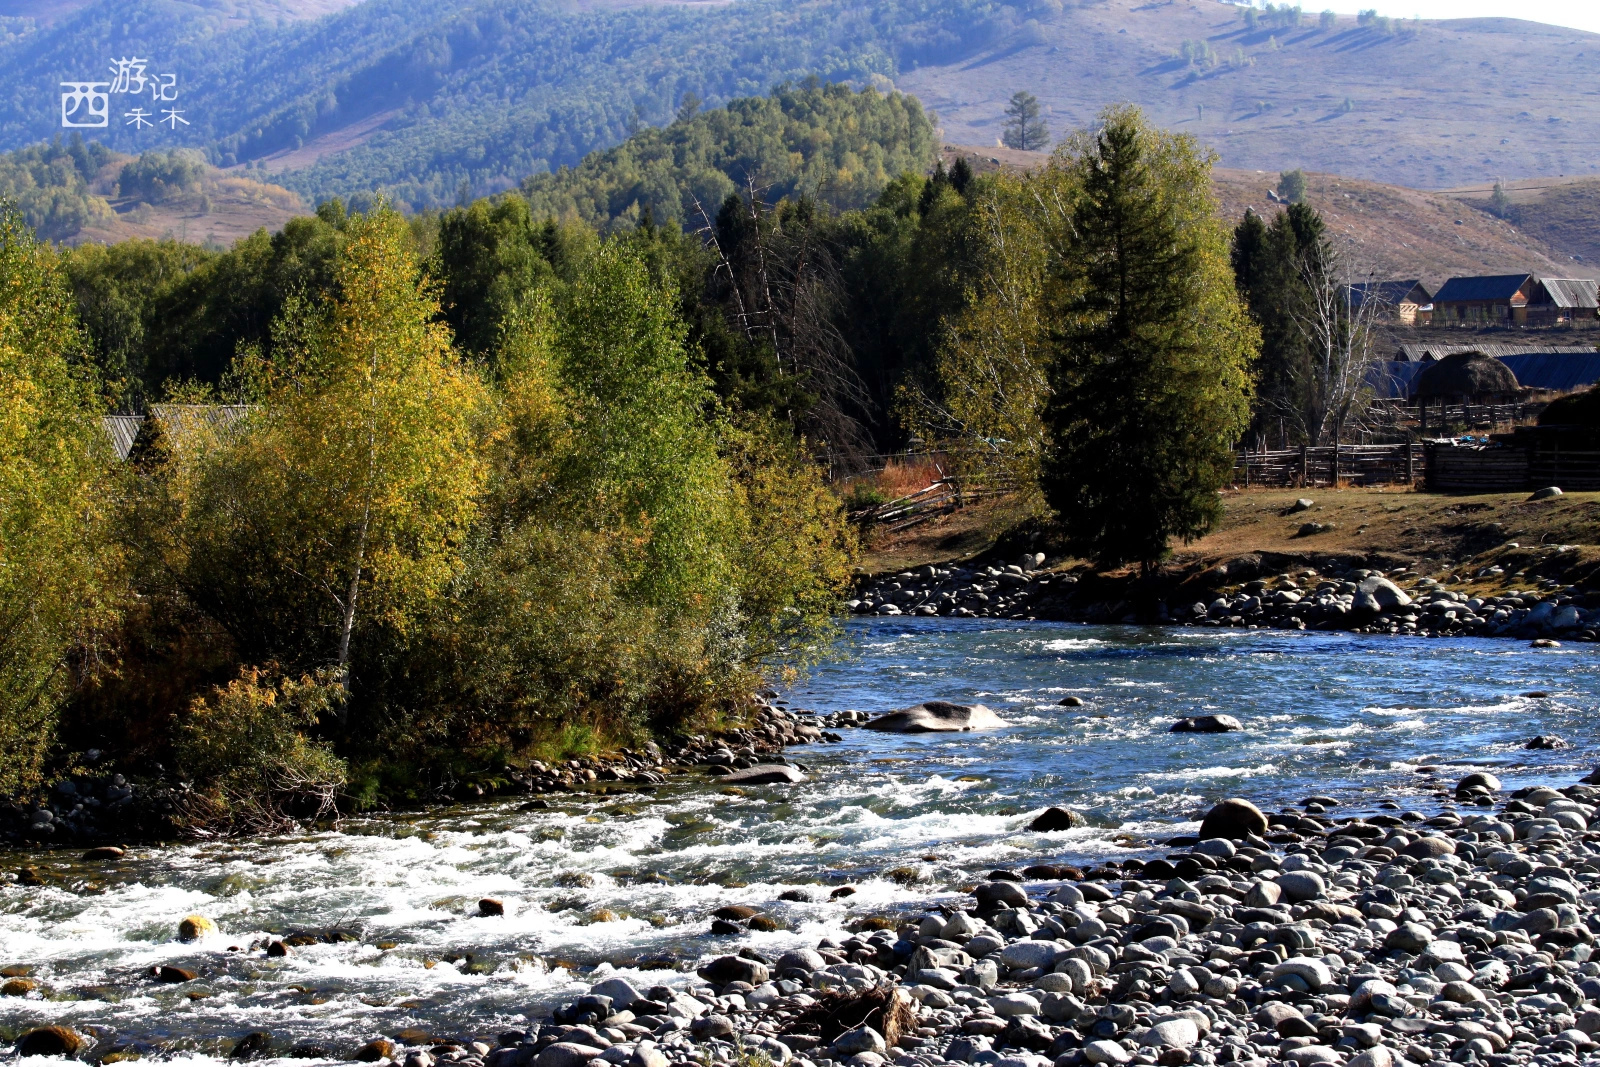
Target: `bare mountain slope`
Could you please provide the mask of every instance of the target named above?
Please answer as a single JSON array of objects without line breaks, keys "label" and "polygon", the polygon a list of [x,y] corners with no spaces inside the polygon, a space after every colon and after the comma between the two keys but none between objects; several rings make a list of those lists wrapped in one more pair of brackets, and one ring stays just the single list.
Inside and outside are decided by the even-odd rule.
[{"label": "bare mountain slope", "polygon": [[[1341,17],[1330,31],[1319,30],[1314,15],[1300,29],[1245,28],[1239,8],[1209,0],[1095,0],[1027,24],[1003,44],[962,61],[909,71],[896,82],[939,113],[947,141],[996,144],[1007,98],[1020,88],[1037,95],[1056,134],[1086,125],[1109,103],[1136,102],[1160,125],[1195,134],[1218,151],[1224,166],[1275,171],[1297,167],[1424,188],[1448,187],[1495,179],[1600,173],[1600,35],[1508,19],[1478,19],[1415,23],[1388,34]],[[1218,63],[1193,65],[1179,57],[1185,42],[1208,47]]]},{"label": "bare mountain slope", "polygon": [[[1307,200],[1320,211],[1334,235],[1350,253],[1353,265],[1389,276],[1419,277],[1435,287],[1452,275],[1526,272],[1559,277],[1597,277],[1593,260],[1577,261],[1539,237],[1472,207],[1451,196],[1336,175],[1307,173]],[[1234,223],[1249,206],[1267,218],[1282,208],[1267,195],[1277,186],[1277,172],[1219,168],[1214,173],[1214,189],[1222,216]],[[1001,168],[1026,169],[1043,164],[1046,154],[948,144],[943,151],[947,165],[964,154],[979,172]],[[1591,217],[1590,232],[1600,231],[1600,218]]]}]

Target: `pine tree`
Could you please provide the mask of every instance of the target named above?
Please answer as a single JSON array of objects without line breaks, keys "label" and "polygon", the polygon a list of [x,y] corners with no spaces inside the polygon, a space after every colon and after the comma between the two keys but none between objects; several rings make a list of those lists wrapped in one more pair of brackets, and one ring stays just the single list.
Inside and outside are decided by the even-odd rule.
[{"label": "pine tree", "polygon": [[1261,333],[1260,353],[1254,368],[1257,404],[1253,433],[1271,438],[1283,431],[1293,439],[1289,443],[1306,443],[1306,413],[1311,406],[1303,385],[1309,378],[1310,351],[1296,319],[1311,298],[1310,273],[1320,261],[1317,252],[1324,239],[1324,221],[1308,204],[1293,204],[1267,224],[1253,212],[1248,212],[1233,234],[1232,261],[1237,287]]},{"label": "pine tree", "polygon": [[1042,120],[1039,102],[1033,95],[1025,91],[1018,91],[1012,97],[1006,108],[1007,121],[1004,125],[1002,140],[1007,147],[1027,151],[1041,151],[1049,144],[1049,132],[1047,124]]},{"label": "pine tree", "polygon": [[1041,484],[1076,549],[1107,566],[1136,561],[1147,570],[1168,554],[1170,538],[1194,539],[1214,528],[1221,510],[1217,492],[1230,475],[1233,447],[1246,427],[1250,394],[1249,367],[1259,341],[1229,277],[1225,232],[1214,219],[1209,183],[1212,160],[1190,138],[1153,131],[1136,108],[1116,108],[1105,113],[1102,129],[1075,142],[1068,161],[1082,182],[1051,285],[1056,320],[1050,338],[1053,396],[1045,417],[1050,443]]}]

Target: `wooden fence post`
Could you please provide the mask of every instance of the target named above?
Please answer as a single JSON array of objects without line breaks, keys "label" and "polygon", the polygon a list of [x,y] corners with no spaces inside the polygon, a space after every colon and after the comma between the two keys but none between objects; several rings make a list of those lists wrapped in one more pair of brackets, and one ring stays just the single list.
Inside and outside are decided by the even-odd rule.
[{"label": "wooden fence post", "polygon": [[1406,479],[1408,486],[1415,485],[1415,477],[1413,447],[1412,443],[1408,441],[1405,445],[1406,453]]},{"label": "wooden fence post", "polygon": [[1300,483],[1302,488],[1308,487],[1309,483],[1309,455],[1308,446],[1302,444],[1301,451],[1301,460]]}]

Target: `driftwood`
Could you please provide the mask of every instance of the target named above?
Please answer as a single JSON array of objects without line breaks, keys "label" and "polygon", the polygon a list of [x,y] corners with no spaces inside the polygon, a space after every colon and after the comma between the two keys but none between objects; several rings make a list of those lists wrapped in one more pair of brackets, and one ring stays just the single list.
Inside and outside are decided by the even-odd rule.
[{"label": "driftwood", "polygon": [[817,1035],[823,1046],[829,1045],[845,1033],[868,1026],[878,1031],[890,1048],[895,1047],[901,1036],[914,1032],[918,1024],[912,999],[903,987],[886,984],[858,993],[827,989],[815,994],[817,1002],[806,1008],[785,1028],[786,1032]]}]

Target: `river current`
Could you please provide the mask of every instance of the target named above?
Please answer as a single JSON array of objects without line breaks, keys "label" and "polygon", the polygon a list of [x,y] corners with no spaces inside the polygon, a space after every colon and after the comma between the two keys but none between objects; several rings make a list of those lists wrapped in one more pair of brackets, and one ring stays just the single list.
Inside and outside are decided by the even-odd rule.
[{"label": "river current", "polygon": [[[1323,793],[1358,811],[1389,801],[1427,811],[1436,788],[1474,767],[1490,768],[1508,784],[1573,781],[1593,768],[1590,737],[1600,703],[1600,656],[1590,647],[1536,650],[1516,641],[1374,637],[1337,633],[1119,627],[984,620],[866,618],[849,622],[842,656],[815,669],[786,696],[793,708],[882,711],[932,698],[987,703],[1012,725],[982,734],[901,736],[845,729],[843,743],[790,749],[812,781],[726,793],[711,780],[676,779],[653,795],[559,795],[548,810],[521,810],[520,800],[348,820],[337,830],[286,837],[136,849],[119,864],[82,864],[68,851],[6,857],[38,866],[46,886],[0,885],[0,966],[31,965],[39,993],[0,999],[0,1036],[47,1022],[74,1026],[109,1048],[211,1061],[249,1030],[269,1030],[277,1053],[308,1043],[344,1056],[357,1042],[414,1028],[440,1038],[491,1035],[525,1023],[613,968],[647,987],[736,942],[708,935],[709,912],[725,903],[752,904],[782,926],[741,940],[776,949],[843,935],[846,923],[948,896],[991,868],[1145,855],[1152,839],[1183,831],[1211,801],[1234,794],[1272,808]],[[1245,724],[1236,735],[1172,735],[1167,728],[1181,715],[1231,713]],[[1054,803],[1084,811],[1092,826],[1047,835],[1026,829],[1034,814]],[[178,919],[196,911],[217,921],[222,932],[197,944],[175,940]],[[266,959],[259,946],[294,932],[343,935]],[[149,968],[170,964],[198,972],[195,982],[153,983]],[[1572,740],[1568,750],[1526,751],[1521,744],[1536,733]],[[477,901],[487,895],[505,902],[505,916],[479,917]],[[806,888],[813,901],[779,901],[782,891]],[[856,893],[833,901],[830,889],[848,884]]]}]

